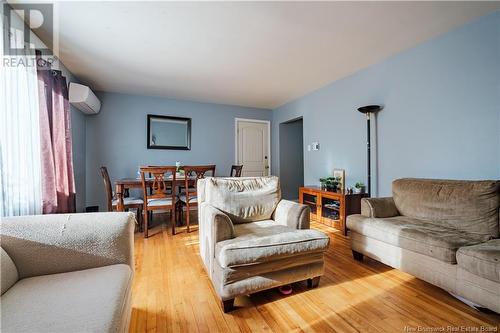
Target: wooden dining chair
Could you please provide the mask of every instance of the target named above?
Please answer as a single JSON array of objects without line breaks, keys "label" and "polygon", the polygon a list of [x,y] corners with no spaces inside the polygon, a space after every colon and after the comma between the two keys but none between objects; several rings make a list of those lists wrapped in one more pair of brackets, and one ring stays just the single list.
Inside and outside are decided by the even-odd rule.
[{"label": "wooden dining chair", "polygon": [[232,165],[231,170],[230,177],[241,177],[242,169],[243,169],[243,165]]},{"label": "wooden dining chair", "polygon": [[[111,212],[118,209],[116,209],[118,205],[118,200],[113,193],[112,186],[107,168],[103,165],[100,169],[101,176],[103,180],[106,195],[107,207],[107,211]],[[126,211],[129,209],[136,209],[136,218],[138,222],[140,231],[142,231],[143,225],[142,221],[142,216],[143,200],[139,198],[126,197],[123,199],[124,203],[124,207]]]},{"label": "wooden dining chair", "polygon": [[[175,187],[176,177],[176,166],[163,166],[161,167],[141,167],[140,170],[144,199],[143,211],[144,213],[144,238],[148,237],[149,216],[148,212],[156,210],[170,210],[172,226],[172,234],[175,235],[175,212],[177,200],[176,195],[174,190],[168,190]],[[151,180],[147,179],[147,174],[151,174]],[[148,192],[150,187],[152,188],[152,193]]]},{"label": "wooden dining chair", "polygon": [[[166,191],[168,193],[170,193],[173,189],[171,185],[172,184],[168,184]],[[152,221],[153,219],[153,211],[150,211],[148,212],[149,216],[149,220]],[[152,194],[153,192],[152,186],[150,184],[149,189],[149,193]],[[148,180],[152,178],[152,176],[149,172],[147,175]],[[159,166],[154,165],[150,165],[147,167],[162,167],[158,165]]]},{"label": "wooden dining chair", "polygon": [[[197,189],[196,185],[198,180],[204,178],[207,172],[211,173],[211,177],[215,177],[215,173],[216,165],[208,165],[204,166],[184,166],[185,178],[185,191],[179,195],[179,210],[182,221],[183,210],[186,209],[186,220],[187,232],[190,233],[190,209],[197,209],[198,205],[197,194]],[[189,186],[189,184],[194,182],[194,186]]]}]

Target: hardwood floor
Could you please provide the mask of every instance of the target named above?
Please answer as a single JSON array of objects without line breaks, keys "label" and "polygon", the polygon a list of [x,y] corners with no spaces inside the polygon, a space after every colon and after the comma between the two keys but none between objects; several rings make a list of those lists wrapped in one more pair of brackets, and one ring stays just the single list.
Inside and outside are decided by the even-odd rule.
[{"label": "hardwood floor", "polygon": [[498,331],[500,315],[476,311],[454,298],[444,291],[403,272],[391,268],[366,257],[362,263],[352,260],[348,239],[334,229],[313,223],[312,227],[327,232],[332,241],[326,256],[326,270],[317,289],[308,290],[305,282],[293,284],[293,295],[283,296],[274,289],[243,297],[238,297],[235,302],[236,310],[226,315],[222,312],[198,253],[198,230],[187,234],[184,228],[180,228],[174,237],[164,224],[152,228],[149,239],[144,239],[141,234],[136,234],[135,243],[136,273],[133,288],[133,309],[129,332],[340,332],[415,332],[427,328],[444,328],[444,332],[452,330],[448,326],[480,331],[481,327]]}]

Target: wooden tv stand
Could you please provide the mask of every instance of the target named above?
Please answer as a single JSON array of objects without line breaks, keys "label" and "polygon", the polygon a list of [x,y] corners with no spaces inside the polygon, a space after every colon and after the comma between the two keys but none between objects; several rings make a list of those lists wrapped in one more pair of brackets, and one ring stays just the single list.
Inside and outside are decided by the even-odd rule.
[{"label": "wooden tv stand", "polygon": [[358,214],[361,212],[361,198],[368,196],[365,194],[349,194],[342,192],[334,192],[323,190],[317,186],[305,186],[299,188],[299,202],[310,206],[311,210],[310,219],[335,228],[342,231],[343,235],[347,235],[346,220],[347,215]]}]

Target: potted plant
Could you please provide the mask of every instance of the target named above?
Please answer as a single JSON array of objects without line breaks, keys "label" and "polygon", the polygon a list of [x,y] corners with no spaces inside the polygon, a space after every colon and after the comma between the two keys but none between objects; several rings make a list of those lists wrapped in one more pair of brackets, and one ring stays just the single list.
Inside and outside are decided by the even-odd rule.
[{"label": "potted plant", "polygon": [[182,176],[184,173],[184,168],[181,163],[182,162],[176,161],[175,164],[176,168],[176,172],[178,176]]},{"label": "potted plant", "polygon": [[365,193],[365,188],[366,188],[364,183],[362,182],[357,182],[354,187],[354,193],[361,194]]},{"label": "potted plant", "polygon": [[328,191],[336,191],[338,187],[340,179],[338,178],[340,177],[326,177],[324,178],[320,178],[321,188]]}]

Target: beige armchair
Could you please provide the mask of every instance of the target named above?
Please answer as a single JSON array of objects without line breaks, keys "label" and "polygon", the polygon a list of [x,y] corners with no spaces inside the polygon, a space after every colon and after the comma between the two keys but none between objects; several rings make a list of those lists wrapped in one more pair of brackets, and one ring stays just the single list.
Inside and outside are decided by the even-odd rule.
[{"label": "beige armchair", "polygon": [[1,280],[1,312],[0,316],[1,330],[7,332],[128,332],[131,309],[131,290],[134,271],[133,238],[135,219],[132,213],[94,213],[90,214],[68,214],[25,216],[0,219],[1,245],[0,252]]},{"label": "beige armchair", "polygon": [[200,254],[215,290],[220,298],[224,312],[231,311],[235,297],[307,279],[309,287],[316,287],[324,269],[324,252],[329,244],[329,237],[321,231],[309,229],[309,207],[282,199],[278,177],[257,177],[255,178],[208,178],[198,181],[200,237]]}]

